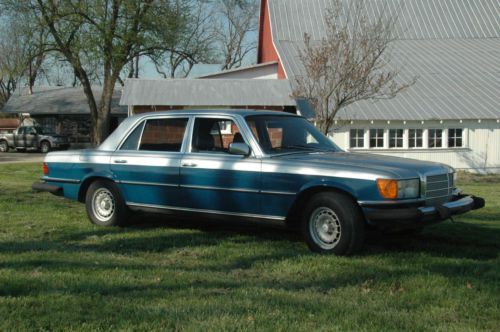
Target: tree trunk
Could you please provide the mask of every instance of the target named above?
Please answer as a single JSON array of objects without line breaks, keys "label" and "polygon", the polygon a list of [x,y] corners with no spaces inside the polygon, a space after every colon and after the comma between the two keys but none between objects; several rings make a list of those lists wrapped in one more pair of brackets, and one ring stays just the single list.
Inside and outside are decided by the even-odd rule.
[{"label": "tree trunk", "polygon": [[85,71],[83,70],[75,70],[75,76],[77,76],[83,87],[84,93],[86,96],[90,111],[91,129],[91,142],[93,146],[97,145],[96,134],[97,133],[96,126],[98,115],[98,111],[97,106],[93,92],[91,88],[91,84]]},{"label": "tree trunk", "polygon": [[114,89],[117,79],[117,75],[110,75],[104,78],[104,82],[103,91],[100,101],[98,111],[98,115],[96,119],[95,128],[93,136],[93,142],[96,146],[100,144],[108,137],[110,129],[111,108]]}]

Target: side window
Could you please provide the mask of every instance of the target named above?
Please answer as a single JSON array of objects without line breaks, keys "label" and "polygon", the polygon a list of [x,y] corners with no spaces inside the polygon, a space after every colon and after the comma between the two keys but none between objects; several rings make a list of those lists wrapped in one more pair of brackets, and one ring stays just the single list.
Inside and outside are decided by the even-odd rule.
[{"label": "side window", "polygon": [[135,130],[131,133],[122,145],[120,149],[121,150],[137,150],[138,148],[139,142],[144,125],[143,121],[141,124],[137,126]]},{"label": "side window", "polygon": [[364,129],[351,129],[350,132],[350,148],[364,148]]},{"label": "side window", "polygon": [[410,129],[409,132],[409,148],[422,148],[423,146],[423,130],[421,129]]},{"label": "side window", "polygon": [[230,143],[238,143],[245,142],[237,126],[232,120],[211,118],[197,118],[195,121],[192,142],[192,152],[228,152]]},{"label": "side window", "polygon": [[23,127],[20,127],[17,132],[18,135],[24,135],[25,133],[25,129],[27,128]]},{"label": "side window", "polygon": [[441,148],[442,146],[442,129],[429,129],[428,136],[428,144],[429,148]]},{"label": "side window", "polygon": [[404,135],[403,137],[404,130],[402,129],[390,129],[389,132],[389,148],[401,148],[403,147],[403,143]]},{"label": "side window", "polygon": [[186,128],[188,122],[188,118],[182,118],[180,119],[159,119],[147,120],[144,129],[139,145],[139,150],[148,151],[180,152]]},{"label": "side window", "polygon": [[464,146],[463,145],[463,130],[459,128],[455,129],[449,129],[448,132],[448,147],[452,148],[456,148]]},{"label": "side window", "polygon": [[370,129],[370,148],[383,148],[384,146],[384,129]]}]

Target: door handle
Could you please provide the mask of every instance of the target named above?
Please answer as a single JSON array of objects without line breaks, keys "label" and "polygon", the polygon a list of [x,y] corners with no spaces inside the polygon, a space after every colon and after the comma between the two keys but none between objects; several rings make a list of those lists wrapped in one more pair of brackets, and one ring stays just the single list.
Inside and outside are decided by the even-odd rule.
[{"label": "door handle", "polygon": [[195,163],[184,163],[183,162],[182,167],[197,167],[197,164]]},{"label": "door handle", "polygon": [[127,160],[114,160],[114,163],[119,164],[126,164],[127,162]]}]

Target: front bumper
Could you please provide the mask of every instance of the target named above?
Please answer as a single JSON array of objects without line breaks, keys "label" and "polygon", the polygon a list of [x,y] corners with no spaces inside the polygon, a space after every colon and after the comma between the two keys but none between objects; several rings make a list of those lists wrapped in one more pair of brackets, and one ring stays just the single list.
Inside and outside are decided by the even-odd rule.
[{"label": "front bumper", "polygon": [[368,223],[379,228],[396,230],[401,229],[418,228],[445,220],[455,215],[461,214],[484,207],[485,203],[484,199],[479,197],[462,195],[457,195],[449,202],[436,206],[408,206],[403,208],[398,206],[389,205],[381,206],[368,206],[362,207],[365,217]]}]

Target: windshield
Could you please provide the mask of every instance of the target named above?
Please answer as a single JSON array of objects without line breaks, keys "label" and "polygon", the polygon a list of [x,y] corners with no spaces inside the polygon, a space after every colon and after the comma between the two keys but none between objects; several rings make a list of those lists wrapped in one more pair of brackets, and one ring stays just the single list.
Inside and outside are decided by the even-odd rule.
[{"label": "windshield", "polygon": [[259,115],[245,117],[246,121],[260,145],[263,151],[267,154],[275,155],[278,154],[304,152],[304,151],[311,152],[341,151],[330,139],[325,136],[312,124],[304,118],[291,116]]}]

